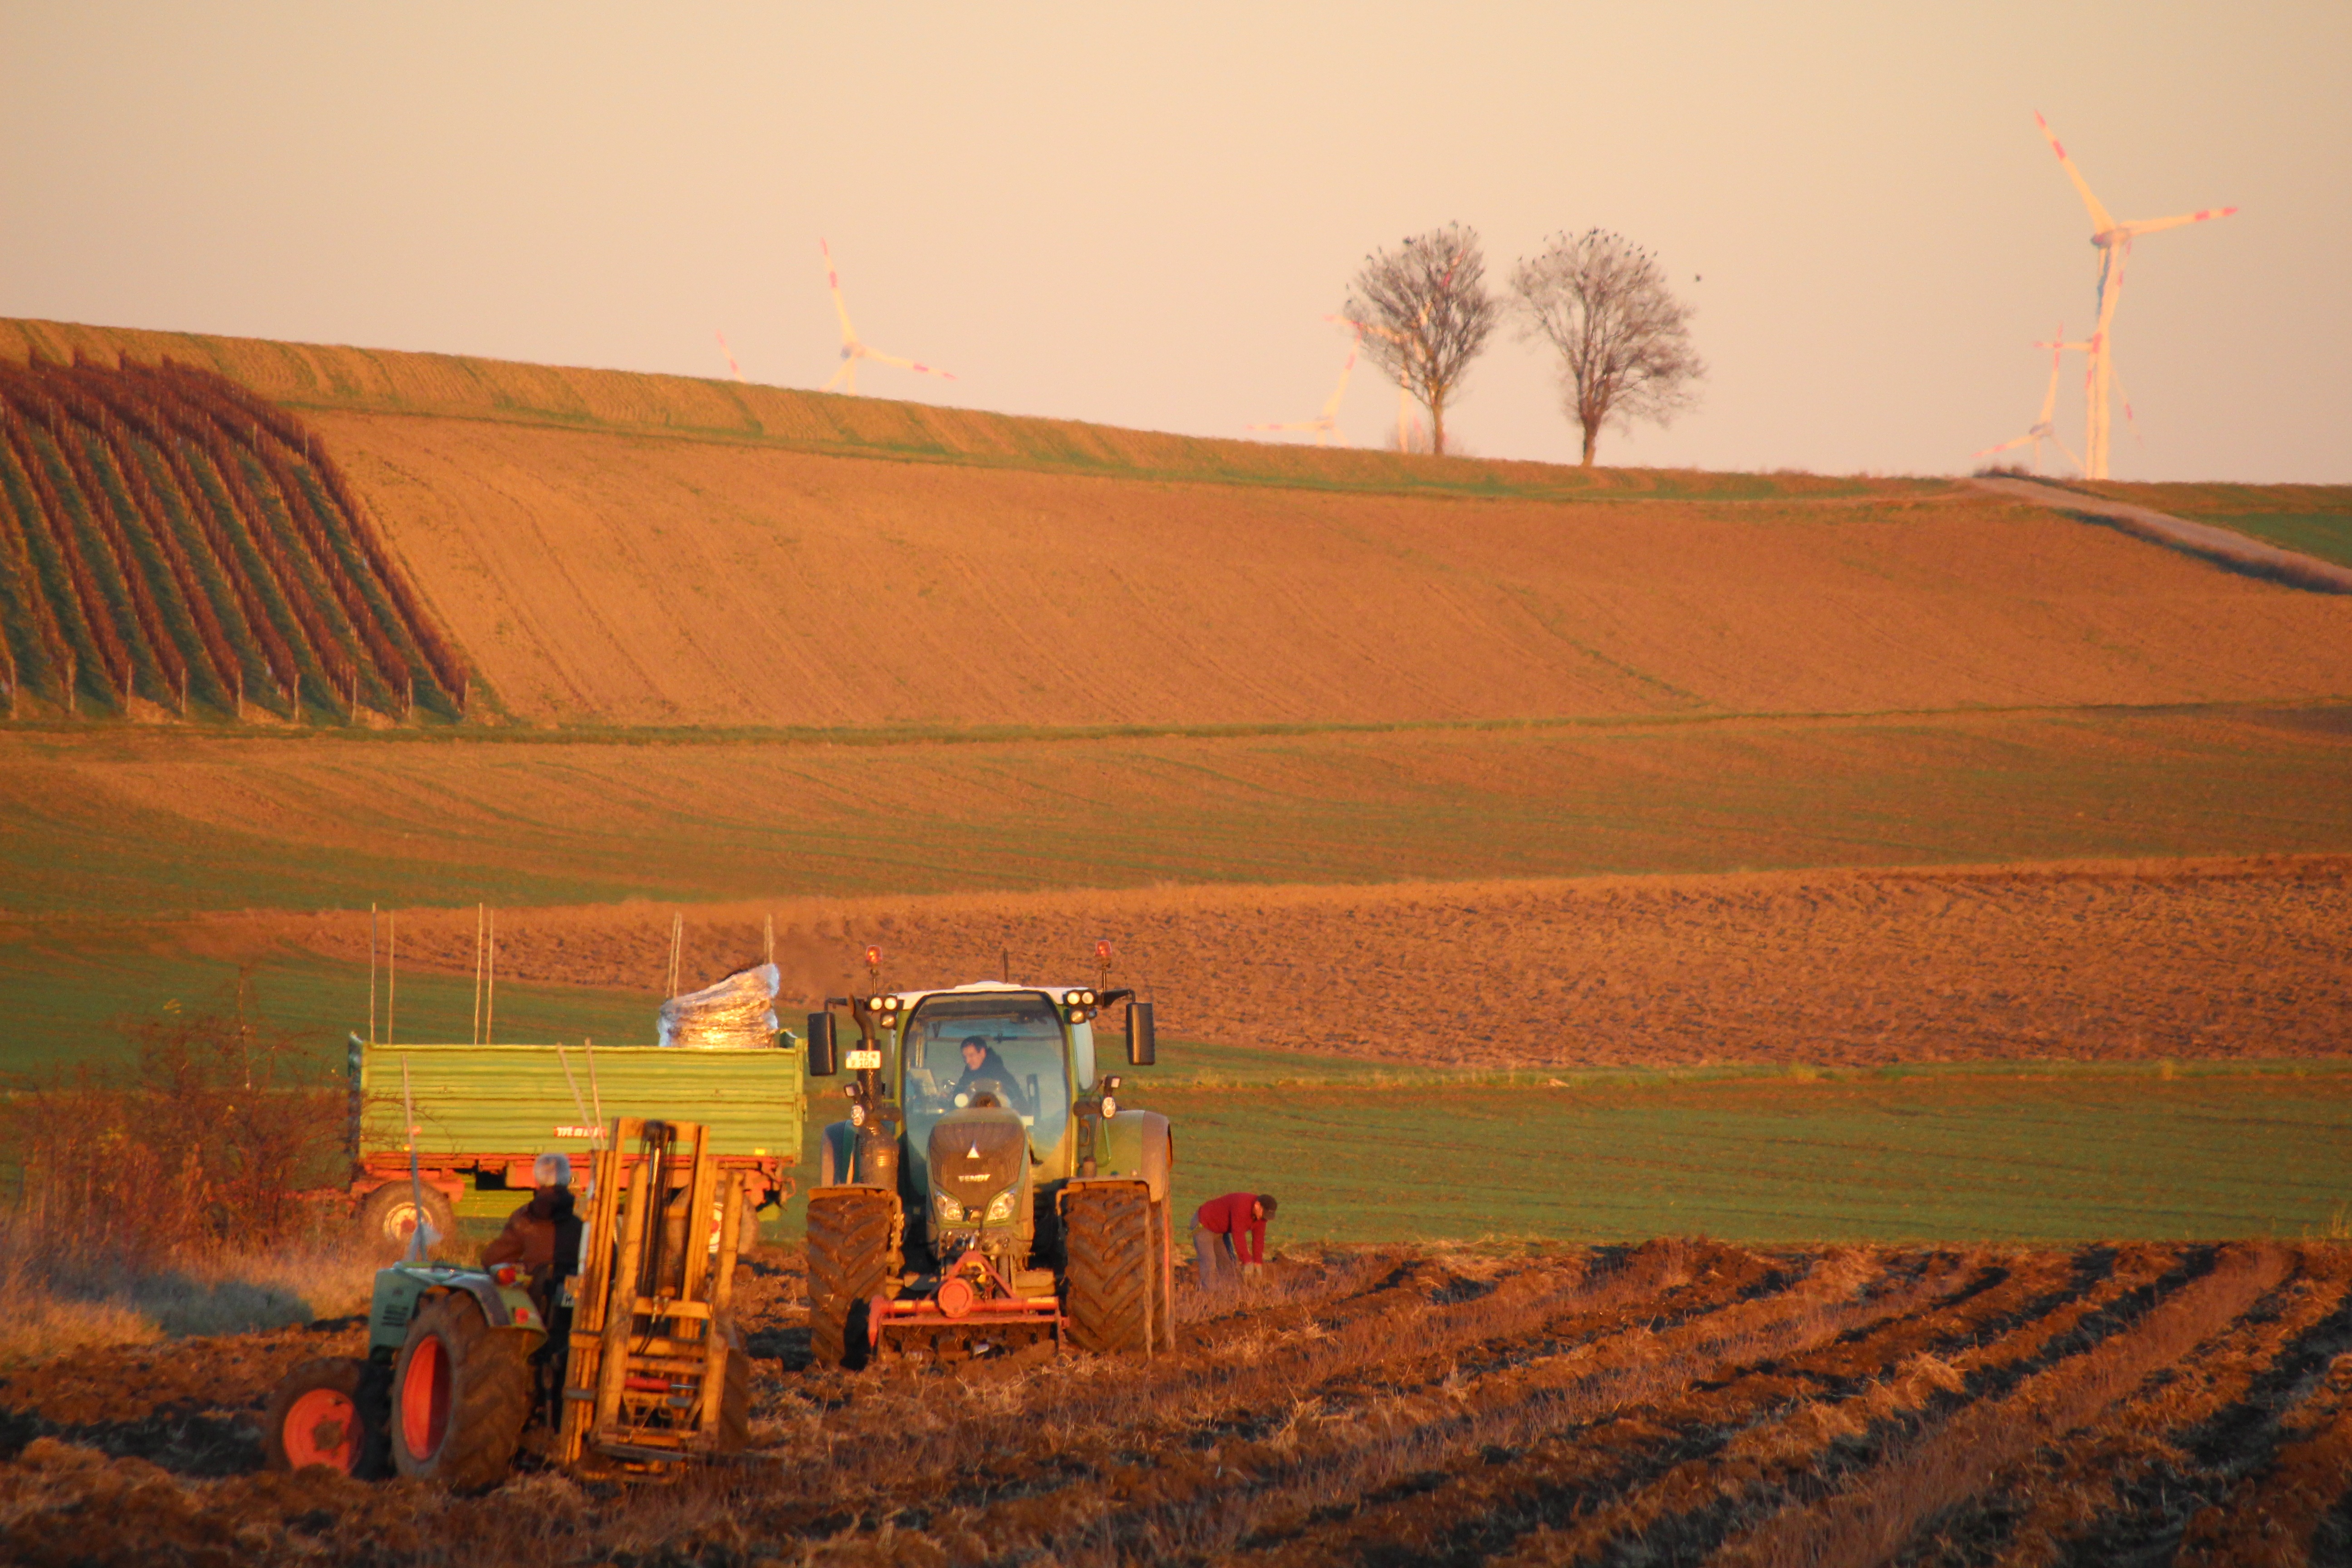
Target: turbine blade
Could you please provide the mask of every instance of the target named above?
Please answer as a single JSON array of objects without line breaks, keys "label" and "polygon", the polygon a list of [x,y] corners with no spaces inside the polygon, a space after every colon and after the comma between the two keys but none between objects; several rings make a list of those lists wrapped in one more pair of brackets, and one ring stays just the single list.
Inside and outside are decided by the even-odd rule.
[{"label": "turbine blade", "polygon": [[828,243],[821,237],[820,247],[825,262],[829,290],[839,319],[845,346],[855,346],[857,342],[837,280],[837,272],[830,254]]},{"label": "turbine blade", "polygon": [[953,374],[906,358],[886,354],[860,346],[860,357],[922,374],[939,376],[945,379],[958,379]]},{"label": "turbine blade", "polygon": [[2038,438],[2029,434],[1972,454],[1974,458],[1981,458],[2034,443]]},{"label": "turbine blade", "polygon": [[1358,358],[1356,347],[1351,343],[1350,350],[1341,370],[1335,390],[1321,410],[1321,418],[1327,423],[1335,419]]},{"label": "turbine blade", "polygon": [[2116,226],[2106,210],[2093,194],[2085,181],[2042,116],[2037,111],[2033,117],[2084,203],[2093,224],[2095,236],[2104,235]]},{"label": "turbine blade", "polygon": [[2050,345],[2053,350],[2051,372],[2044,400],[2036,427],[2040,429],[2048,429],[2053,422],[2061,379],[2064,347],[2062,323]]},{"label": "turbine blade", "polygon": [[726,359],[733,379],[739,383],[745,383],[746,379],[722,332],[714,331],[714,336],[717,340]]},{"label": "turbine blade", "polygon": [[2156,220],[2136,221],[2121,226],[2121,233],[2128,239],[2161,231],[2232,216],[2240,209],[2234,206],[2217,209],[2201,209],[2196,212]]}]

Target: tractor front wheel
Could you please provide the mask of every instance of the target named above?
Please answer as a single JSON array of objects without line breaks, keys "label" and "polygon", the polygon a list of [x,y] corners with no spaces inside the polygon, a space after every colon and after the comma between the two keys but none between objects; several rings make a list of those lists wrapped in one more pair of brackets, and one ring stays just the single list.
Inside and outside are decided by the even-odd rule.
[{"label": "tractor front wheel", "polygon": [[505,1479],[532,1406],[532,1379],[529,1357],[542,1337],[529,1330],[490,1327],[475,1298],[454,1290],[429,1301],[414,1320],[394,1370],[390,1421],[393,1458],[400,1475],[460,1491],[478,1490]]},{"label": "tractor front wheel", "polygon": [[388,1469],[381,1372],[359,1358],[315,1358],[296,1365],[273,1389],[262,1421],[265,1467],[288,1472],[320,1464],[361,1479],[377,1479]]},{"label": "tractor front wheel", "polygon": [[1155,1238],[1159,1230],[1146,1188],[1139,1182],[1076,1185],[1066,1189],[1062,1200],[1067,1254],[1066,1310],[1073,1339],[1081,1349],[1100,1352],[1149,1352],[1155,1342],[1154,1310],[1164,1271]]},{"label": "tractor front wheel", "polygon": [[886,1286],[898,1200],[892,1192],[873,1186],[837,1186],[813,1191],[808,1206],[806,1251],[812,1345],[814,1364],[825,1367],[863,1367],[870,1352],[867,1300]]}]

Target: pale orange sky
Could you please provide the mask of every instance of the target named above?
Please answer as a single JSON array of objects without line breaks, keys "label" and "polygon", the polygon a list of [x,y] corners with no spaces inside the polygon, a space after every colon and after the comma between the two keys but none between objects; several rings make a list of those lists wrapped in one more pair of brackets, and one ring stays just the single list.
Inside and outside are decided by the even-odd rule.
[{"label": "pale orange sky", "polygon": [[[1668,430],[1604,437],[1603,461],[1944,473],[2031,423],[2048,372],[2032,340],[2092,321],[2088,221],[2031,119],[2044,111],[2110,209],[2128,219],[2236,203],[2239,216],[2142,241],[2132,261],[2116,343],[2141,437],[2116,424],[2117,477],[2347,480],[2352,398],[2352,5],[1275,6],[933,6],[873,18],[860,6],[26,5],[0,4],[0,313],[718,375],[721,329],[753,379],[811,387],[831,375],[838,345],[815,242],[830,237],[861,334],[873,345],[958,371],[951,384],[866,366],[866,392],[1219,436],[1313,414],[1332,388],[1346,342],[1324,322],[1366,250],[1454,218],[1479,226],[1496,280],[1550,230],[1606,226],[1655,248],[1698,310],[1695,335],[1714,370],[1701,407]],[[1575,443],[1538,349],[1499,333],[1453,416],[1460,441],[1480,454],[1573,460]],[[1360,366],[1342,426],[1368,445],[1393,427],[1394,388]],[[2083,410],[2071,361],[2060,430],[2074,443]]]}]

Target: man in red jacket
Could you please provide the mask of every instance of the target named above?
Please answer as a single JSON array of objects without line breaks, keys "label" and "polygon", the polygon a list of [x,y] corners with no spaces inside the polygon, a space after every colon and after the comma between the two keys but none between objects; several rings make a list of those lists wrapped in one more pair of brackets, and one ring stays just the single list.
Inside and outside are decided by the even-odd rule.
[{"label": "man in red jacket", "polygon": [[1239,1279],[1252,1278],[1263,1265],[1265,1222],[1275,1214],[1278,1204],[1272,1194],[1236,1192],[1209,1200],[1196,1213],[1192,1233],[1198,1269],[1197,1281],[1203,1289],[1218,1289]]}]

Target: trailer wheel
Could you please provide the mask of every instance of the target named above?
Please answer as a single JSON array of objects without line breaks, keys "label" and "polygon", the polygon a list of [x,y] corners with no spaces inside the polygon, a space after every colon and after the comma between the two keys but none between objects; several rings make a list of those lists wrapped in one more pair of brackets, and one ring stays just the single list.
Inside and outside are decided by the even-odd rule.
[{"label": "trailer wheel", "polygon": [[431,1482],[456,1491],[479,1490],[505,1479],[531,1407],[532,1382],[529,1356],[542,1336],[528,1330],[490,1327],[473,1296],[452,1291],[429,1301],[413,1321],[394,1370],[390,1420],[393,1458],[401,1477]]},{"label": "trailer wheel", "polygon": [[388,1470],[382,1374],[360,1358],[314,1358],[293,1367],[273,1390],[263,1417],[264,1466],[271,1470],[292,1471],[320,1464],[357,1479],[374,1479]]},{"label": "trailer wheel", "polygon": [[870,1352],[866,1301],[886,1286],[892,1225],[898,1211],[897,1196],[884,1188],[863,1186],[841,1186],[814,1191],[809,1199],[806,1250],[813,1354],[817,1366],[863,1366]]},{"label": "trailer wheel", "polygon": [[401,1180],[377,1188],[366,1194],[357,1210],[356,1226],[359,1236],[373,1253],[383,1258],[397,1258],[406,1252],[420,1215],[428,1228],[428,1252],[433,1237],[446,1240],[455,1234],[455,1214],[446,1194],[429,1185],[422,1188],[422,1208],[409,1183]]},{"label": "trailer wheel", "polygon": [[1063,1197],[1067,1255],[1066,1309],[1074,1340],[1081,1349],[1105,1352],[1150,1351],[1155,1339],[1153,1310],[1160,1273],[1148,1190],[1138,1183],[1067,1187]]}]

